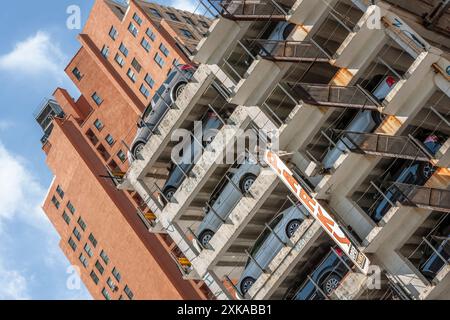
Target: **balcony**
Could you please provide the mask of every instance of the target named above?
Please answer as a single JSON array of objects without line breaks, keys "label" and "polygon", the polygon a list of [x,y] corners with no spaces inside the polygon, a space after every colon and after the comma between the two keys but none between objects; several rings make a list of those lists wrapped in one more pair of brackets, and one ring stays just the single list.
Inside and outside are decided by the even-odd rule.
[{"label": "balcony", "polygon": [[423,147],[421,143],[411,136],[393,136],[377,134],[343,131],[342,130],[340,139],[351,152],[370,155],[421,161],[428,161],[434,157]]},{"label": "balcony", "polygon": [[221,16],[227,19],[238,21],[263,21],[267,20],[278,21],[283,21],[287,20],[289,8],[280,1],[268,0],[207,0]]},{"label": "balcony", "polygon": [[274,61],[291,62],[323,62],[327,63],[330,61],[331,57],[324,51],[313,41],[268,40],[266,39],[246,39],[245,42],[249,44],[247,45],[256,51],[262,58]]}]

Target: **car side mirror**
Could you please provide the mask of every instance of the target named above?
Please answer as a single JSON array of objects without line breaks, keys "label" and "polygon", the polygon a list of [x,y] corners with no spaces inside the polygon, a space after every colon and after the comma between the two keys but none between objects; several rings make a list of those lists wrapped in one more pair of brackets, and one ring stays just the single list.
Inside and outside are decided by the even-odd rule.
[{"label": "car side mirror", "polygon": [[137,123],[137,127],[140,129],[144,127],[145,126],[143,121],[141,120],[140,119]]}]

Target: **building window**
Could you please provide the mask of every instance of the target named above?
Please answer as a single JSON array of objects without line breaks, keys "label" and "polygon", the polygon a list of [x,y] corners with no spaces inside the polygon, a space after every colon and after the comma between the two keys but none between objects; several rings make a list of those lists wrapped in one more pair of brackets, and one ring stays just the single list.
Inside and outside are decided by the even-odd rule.
[{"label": "building window", "polygon": [[103,127],[104,129],[104,125],[98,118],[96,121],[95,119],[94,125],[97,129],[98,131],[102,131]]},{"label": "building window", "polygon": [[130,300],[132,300],[134,296],[133,292],[132,292],[128,286],[125,286],[125,287],[124,291],[126,295],[127,295]]},{"label": "building window", "polygon": [[142,84],[140,88],[140,92],[147,98],[149,97],[150,93],[148,89],[146,88],[144,84]]},{"label": "building window", "polygon": [[85,231],[87,226],[86,224],[81,217],[80,217],[77,222],[79,226],[80,226],[83,231]]},{"label": "building window", "polygon": [[107,281],[108,286],[110,287],[112,291],[116,291],[117,289],[117,287],[113,280],[109,277]]},{"label": "building window", "polygon": [[97,243],[98,243],[96,239],[92,233],[91,233],[88,238],[89,240],[92,244],[95,249],[97,247]]},{"label": "building window", "polygon": [[159,54],[160,53],[156,53],[154,60],[161,68],[163,68],[165,63],[163,59]]},{"label": "building window", "polygon": [[67,207],[73,216],[75,214],[76,210],[72,203],[69,201],[67,205]]},{"label": "building window", "polygon": [[104,272],[104,268],[98,260],[97,259],[95,266],[100,273],[102,276]]},{"label": "building window", "polygon": [[147,36],[154,42],[156,38],[156,36],[149,27],[146,31]]},{"label": "building window", "polygon": [[114,59],[119,66],[122,67],[124,66],[125,62],[124,58],[119,54],[116,54],[115,59]]},{"label": "building window", "polygon": [[67,225],[70,225],[71,221],[71,220],[70,216],[65,212],[67,211],[64,211],[62,216]]},{"label": "building window", "polygon": [[73,231],[73,235],[75,236],[78,241],[80,241],[82,236],[78,229],[75,227]]},{"label": "building window", "polygon": [[110,37],[114,40],[116,40],[118,35],[118,31],[116,30],[114,26],[112,26],[109,33]]},{"label": "building window", "polygon": [[136,58],[133,58],[132,63],[133,68],[138,72],[136,73],[140,73],[140,72],[142,68],[141,64],[138,62]]},{"label": "building window", "polygon": [[106,254],[104,250],[102,250],[100,255],[105,264],[108,265],[109,263],[109,258],[107,254]]},{"label": "building window", "polygon": [[108,145],[113,146],[115,142],[115,141],[112,135],[108,134],[105,139],[108,144]]},{"label": "building window", "polygon": [[183,17],[187,23],[193,26],[194,26],[194,23],[191,18],[187,17],[188,16],[183,16]]},{"label": "building window", "polygon": [[191,39],[195,39],[191,32],[185,29],[180,29],[181,33],[186,37]]},{"label": "building window", "polygon": [[155,84],[155,82],[153,78],[152,78],[150,74],[147,74],[144,80],[150,87],[151,88],[153,88]]},{"label": "building window", "polygon": [[96,93],[98,92],[94,92],[94,95],[93,93],[92,98],[97,105],[99,106],[101,105],[103,101],[101,97]]},{"label": "building window", "polygon": [[168,49],[166,48],[168,47],[163,46],[165,45],[161,43],[160,47],[159,48],[162,53],[167,57],[168,57],[169,53],[170,53]]},{"label": "building window", "polygon": [[138,30],[136,26],[131,22],[130,23],[128,29],[133,36],[136,37],[138,33]]},{"label": "building window", "polygon": [[143,38],[141,42],[141,46],[148,52],[151,50],[151,46],[149,42],[145,39],[147,38]]},{"label": "building window", "polygon": [[81,80],[82,79],[82,75],[80,71],[76,66],[72,71],[72,73],[75,77],[77,80]]},{"label": "building window", "polygon": [[90,245],[86,243],[84,247],[85,252],[87,253],[90,258],[92,258],[93,254],[92,248],[89,246]]},{"label": "building window", "polygon": [[134,21],[140,26],[142,24],[142,20],[138,14],[136,13],[134,13],[133,18]]},{"label": "building window", "polygon": [[121,44],[119,47],[119,51],[126,57],[127,57],[129,52],[126,46],[122,43]]},{"label": "building window", "polygon": [[82,264],[85,268],[87,268],[89,264],[88,260],[83,254],[82,252],[79,257],[79,259]]},{"label": "building window", "polygon": [[104,45],[101,51],[101,53],[104,58],[108,58],[109,54],[109,47],[105,45],[105,47]]},{"label": "building window", "polygon": [[135,83],[137,79],[136,76],[136,75],[132,69],[130,68],[127,73],[128,77],[132,80],[133,83]]},{"label": "building window", "polygon": [[178,22],[180,21],[177,16],[173,13],[167,12],[167,14],[170,18],[170,19],[174,21],[178,21]]},{"label": "building window", "polygon": [[155,16],[159,18],[162,18],[162,16],[159,12],[159,11],[153,8],[149,8],[149,11]]},{"label": "building window", "polygon": [[93,270],[90,274],[90,276],[93,281],[97,286],[99,282],[99,278]]},{"label": "building window", "polygon": [[118,154],[117,152],[117,157],[119,158],[122,163],[126,162],[127,158],[125,153],[121,150],[119,150]]},{"label": "building window", "polygon": [[112,300],[112,299],[109,293],[106,289],[107,288],[103,288],[102,293],[103,297],[104,295],[105,300]]},{"label": "building window", "polygon": [[57,196],[53,196],[51,202],[52,200],[52,202],[57,209],[61,208],[60,207],[60,203],[56,197]]},{"label": "building window", "polygon": [[75,252],[77,248],[77,245],[74,240],[70,237],[68,242],[70,247],[71,247],[71,249]]},{"label": "building window", "polygon": [[116,268],[113,268],[113,269],[112,273],[117,281],[120,282],[121,278],[121,276],[119,272]]},{"label": "building window", "polygon": [[65,194],[62,188],[58,185],[56,189],[57,194],[59,195],[61,199],[64,199]]}]

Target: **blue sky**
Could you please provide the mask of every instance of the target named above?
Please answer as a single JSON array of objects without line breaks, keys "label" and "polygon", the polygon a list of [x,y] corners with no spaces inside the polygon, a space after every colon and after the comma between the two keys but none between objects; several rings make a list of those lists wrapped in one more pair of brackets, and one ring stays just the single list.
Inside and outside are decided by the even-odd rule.
[{"label": "blue sky", "polygon": [[[89,12],[94,0],[41,0],[35,1],[16,2],[10,1],[3,3],[3,8],[0,12],[0,36],[2,40],[0,48],[0,138],[0,225],[0,299],[91,299],[89,294],[82,285],[79,290],[69,290],[67,286],[69,262],[59,250],[59,237],[40,208],[42,201],[53,178],[45,163],[45,158],[39,141],[42,134],[33,118],[33,113],[45,97],[49,97],[57,86],[66,87],[72,94],[77,95],[76,90],[62,71],[79,47],[76,37],[80,30],[70,30],[65,26],[68,15],[66,11],[69,6],[78,5],[81,10],[82,26],[88,17]],[[189,0],[174,0],[169,4],[187,9],[192,6]],[[163,3],[168,1],[157,1]]]}]

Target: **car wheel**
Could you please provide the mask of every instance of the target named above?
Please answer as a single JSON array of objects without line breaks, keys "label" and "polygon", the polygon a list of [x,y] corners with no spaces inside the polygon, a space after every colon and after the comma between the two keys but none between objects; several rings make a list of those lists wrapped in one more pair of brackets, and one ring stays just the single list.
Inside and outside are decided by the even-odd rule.
[{"label": "car wheel", "polygon": [[435,169],[431,163],[430,162],[426,162],[421,165],[419,169],[419,173],[423,179],[428,180],[434,174],[435,170]]},{"label": "car wheel", "polygon": [[257,178],[255,175],[251,174],[247,175],[241,180],[240,186],[241,190],[244,194],[247,194],[250,190]]},{"label": "car wheel", "polygon": [[199,237],[199,240],[201,244],[203,247],[207,247],[207,246],[211,240],[214,236],[215,233],[214,232],[210,230],[205,230],[207,231],[203,231]]},{"label": "car wheel", "polygon": [[181,95],[185,88],[187,84],[188,83],[182,83],[178,84],[174,91],[173,98],[174,103]]},{"label": "car wheel", "polygon": [[248,277],[242,281],[240,286],[241,292],[244,296],[247,293],[254,284],[257,281],[254,278]]},{"label": "car wheel", "polygon": [[328,275],[322,285],[322,289],[328,297],[335,289],[337,289],[342,279],[339,275],[333,273]]},{"label": "car wheel", "polygon": [[286,230],[286,233],[288,237],[288,238],[292,238],[293,236],[300,226],[302,222],[299,220],[294,220],[288,223]]},{"label": "car wheel", "polygon": [[145,144],[141,142],[139,142],[134,146],[133,151],[132,153],[135,159],[139,159],[140,156],[144,148]]},{"label": "car wheel", "polygon": [[385,116],[381,113],[377,111],[372,111],[371,116],[372,114],[372,118],[376,125],[379,126],[384,120]]},{"label": "car wheel", "polygon": [[166,203],[163,204],[167,204],[167,201],[171,201],[175,194],[177,190],[176,188],[171,187],[169,188],[168,188],[163,192],[165,197],[166,198],[162,200]]}]

